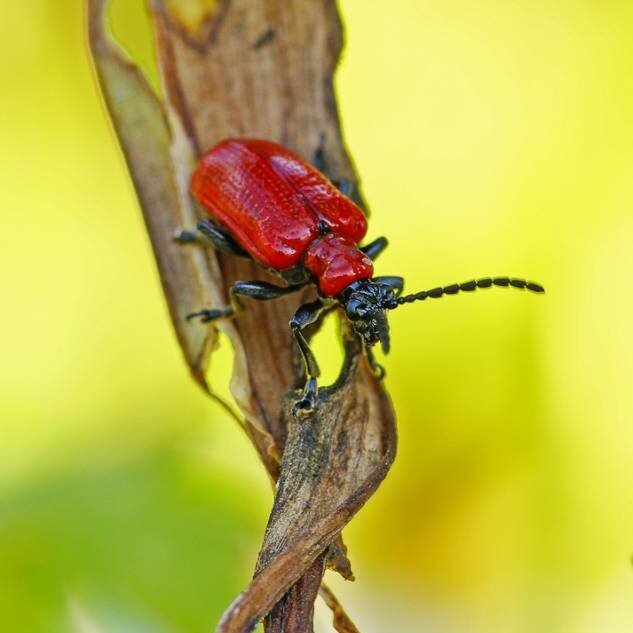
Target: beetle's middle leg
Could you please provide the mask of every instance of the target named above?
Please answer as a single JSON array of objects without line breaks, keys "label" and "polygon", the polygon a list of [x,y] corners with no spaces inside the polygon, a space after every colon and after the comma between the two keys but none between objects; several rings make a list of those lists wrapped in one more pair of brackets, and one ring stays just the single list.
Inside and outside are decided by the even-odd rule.
[{"label": "beetle's middle leg", "polygon": [[305,367],[306,375],[306,381],[301,398],[292,408],[293,415],[300,418],[306,417],[313,413],[316,407],[318,391],[317,380],[320,374],[319,366],[309,345],[302,333],[303,328],[315,323],[327,308],[321,300],[316,300],[299,307],[290,321],[291,330],[300,350]]},{"label": "beetle's middle leg", "polygon": [[303,287],[303,285],[295,285],[283,287],[260,281],[238,281],[231,288],[231,305],[222,308],[210,309],[204,309],[187,315],[187,320],[199,317],[201,321],[205,323],[222,318],[226,318],[234,316],[241,308],[239,297],[245,297],[263,301],[277,298],[297,291]]}]

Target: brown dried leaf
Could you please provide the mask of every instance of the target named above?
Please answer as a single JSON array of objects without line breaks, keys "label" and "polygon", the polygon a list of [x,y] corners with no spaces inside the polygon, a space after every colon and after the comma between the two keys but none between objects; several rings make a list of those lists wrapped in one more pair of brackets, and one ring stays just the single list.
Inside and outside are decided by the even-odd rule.
[{"label": "brown dried leaf", "polygon": [[318,594],[324,570],[324,564],[325,554],[321,554],[295,584],[288,590],[283,599],[276,603],[265,619],[265,630],[283,633],[291,633],[297,631],[311,631],[311,626],[313,619],[315,598]]},{"label": "brown dried leaf", "polygon": [[[90,47],[103,94],[141,204],[171,315],[186,360],[196,380],[206,388],[204,373],[209,352],[215,340],[215,329],[190,328],[184,318],[191,305],[205,304],[212,300],[210,289],[223,282],[216,271],[210,271],[202,254],[195,249],[181,249],[171,239],[176,229],[194,222],[195,215],[178,182],[178,177],[171,154],[175,139],[163,107],[138,68],[129,61],[107,32],[104,13],[109,0],[88,0],[88,30]],[[192,157],[183,157],[181,164],[181,170],[189,170]]]},{"label": "brown dried leaf", "polygon": [[[161,104],[137,69],[131,65],[107,33],[103,23],[107,0],[88,0],[90,44],[103,92],[138,193],[176,331],[194,378],[206,387],[204,372],[215,334],[213,329],[186,323],[183,315],[195,308],[227,304],[226,289],[237,279],[266,279],[266,274],[254,263],[194,248],[184,248],[171,242],[174,231],[195,226],[197,215],[186,190],[195,156],[227,136],[251,136],[276,140],[310,159],[323,134],[329,176],[354,180],[354,173],[341,141],[331,78],[341,49],[341,30],[334,0],[309,1],[301,0],[150,0],[166,102]],[[246,429],[272,477],[280,481],[254,581],[225,615],[219,631],[240,633],[273,610],[266,624],[268,633],[311,631],[312,605],[326,563],[352,577],[339,532],[372,493],[386,473],[395,453],[395,424],[388,400],[359,357],[357,341],[348,340],[346,368],[338,384],[322,391],[318,415],[299,425],[289,413],[291,398],[283,400],[289,388],[300,383],[301,374],[287,324],[289,317],[306,294],[265,303],[252,302],[238,320],[218,325],[228,334],[236,353],[231,388],[246,421]],[[340,631],[354,631],[352,623],[340,616]]]},{"label": "brown dried leaf", "polygon": [[299,422],[292,417],[290,410],[295,394],[289,394],[284,410],[288,433],[275,500],[253,582],[225,615],[217,633],[242,633],[263,617],[293,584],[307,571],[350,519],[362,506],[386,475],[395,455],[396,439],[390,403],[364,363],[359,363],[359,343],[355,336],[346,339],[346,361],[339,381],[331,388],[321,390],[317,413],[307,421]]},{"label": "brown dried leaf", "polygon": [[354,624],[346,614],[342,606],[333,593],[327,586],[323,584],[320,590],[320,594],[325,602],[331,610],[333,615],[333,625],[338,633],[360,633]]}]

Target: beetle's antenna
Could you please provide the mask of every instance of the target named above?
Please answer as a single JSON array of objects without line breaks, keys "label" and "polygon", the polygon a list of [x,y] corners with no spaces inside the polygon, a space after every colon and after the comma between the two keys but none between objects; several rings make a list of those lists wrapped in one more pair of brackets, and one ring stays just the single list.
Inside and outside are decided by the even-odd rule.
[{"label": "beetle's antenna", "polygon": [[439,298],[445,295],[453,295],[459,292],[470,292],[480,288],[488,288],[492,286],[506,287],[510,286],[519,289],[526,289],[536,293],[544,293],[545,291],[541,285],[521,279],[505,277],[496,277],[492,278],[484,278],[477,280],[473,280],[459,284],[454,284],[443,287],[439,287],[424,291],[391,299],[384,305],[385,309],[394,309],[404,304],[411,303],[429,298]]}]

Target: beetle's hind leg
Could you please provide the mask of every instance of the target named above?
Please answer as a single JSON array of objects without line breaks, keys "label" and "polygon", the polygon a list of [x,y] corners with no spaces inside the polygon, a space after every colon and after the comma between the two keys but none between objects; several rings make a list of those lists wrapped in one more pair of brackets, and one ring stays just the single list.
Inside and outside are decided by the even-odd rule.
[{"label": "beetle's hind leg", "polygon": [[210,221],[202,220],[197,223],[197,227],[199,231],[212,245],[218,251],[223,252],[247,258],[250,257],[237,243],[230,234],[223,231]]},{"label": "beetle's hind leg", "polygon": [[306,381],[301,398],[292,408],[292,412],[295,417],[304,418],[312,414],[316,408],[318,392],[317,380],[320,374],[319,366],[309,345],[302,333],[303,329],[309,325],[316,323],[326,309],[326,307],[321,300],[317,300],[300,306],[290,321],[291,330],[299,348],[304,363],[306,375]]},{"label": "beetle's hind leg", "polygon": [[230,235],[211,222],[204,220],[197,222],[197,229],[204,239],[201,239],[200,235],[194,231],[184,230],[177,231],[173,238],[176,243],[183,244],[194,244],[201,245],[210,244],[217,251],[239,256],[244,257],[251,257],[237,243]]}]

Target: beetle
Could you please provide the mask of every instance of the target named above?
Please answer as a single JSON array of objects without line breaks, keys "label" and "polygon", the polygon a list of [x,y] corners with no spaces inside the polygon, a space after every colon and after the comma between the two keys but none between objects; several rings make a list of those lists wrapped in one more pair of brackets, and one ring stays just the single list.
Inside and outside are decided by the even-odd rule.
[{"label": "beetle", "polygon": [[[230,290],[231,303],[225,307],[199,310],[188,315],[187,320],[198,318],[204,323],[234,316],[240,309],[239,297],[268,300],[290,294],[310,284],[317,284],[318,298],[299,307],[290,320],[289,325],[305,365],[306,379],[301,398],[293,407],[293,415],[303,418],[312,414],[317,404],[319,366],[302,330],[317,321],[328,310],[340,305],[361,341],[371,368],[380,378],[385,373],[376,361],[371,348],[379,342],[385,355],[390,346],[387,312],[405,304],[493,286],[508,286],[540,293],[545,291],[541,285],[521,279],[505,277],[484,278],[403,295],[404,281],[401,276],[373,276],[373,262],[388,245],[386,238],[380,237],[364,246],[360,245],[367,232],[367,220],[362,210],[351,198],[351,185],[346,181],[332,183],[318,168],[323,164],[323,151],[317,150],[317,166],[312,165],[282,146],[267,140],[234,138],[221,141],[200,159],[191,178],[190,190],[193,197],[211,219],[198,222],[198,231],[219,251],[252,258],[265,268],[279,276],[284,284],[280,286],[261,281],[237,281]],[[182,231],[174,237],[180,243],[200,241],[192,231]]]}]

